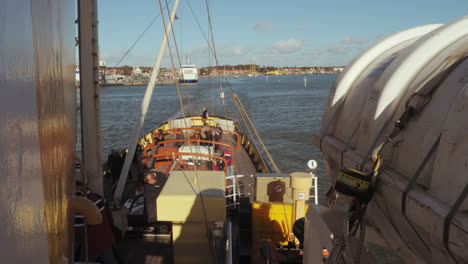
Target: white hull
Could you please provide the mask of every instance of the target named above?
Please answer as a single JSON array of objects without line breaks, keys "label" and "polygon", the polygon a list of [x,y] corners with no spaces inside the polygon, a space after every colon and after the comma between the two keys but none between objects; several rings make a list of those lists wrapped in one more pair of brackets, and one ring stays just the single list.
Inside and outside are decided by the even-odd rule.
[{"label": "white hull", "polygon": [[198,70],[196,65],[182,65],[181,68],[181,73],[182,79],[181,77],[180,82],[185,83],[197,83],[199,78],[198,74]]}]

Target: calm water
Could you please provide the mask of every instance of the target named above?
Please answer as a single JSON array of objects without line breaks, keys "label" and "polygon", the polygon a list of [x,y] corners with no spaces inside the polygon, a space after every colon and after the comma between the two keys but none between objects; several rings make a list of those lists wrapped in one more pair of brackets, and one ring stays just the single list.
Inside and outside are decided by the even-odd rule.
[{"label": "calm water", "polygon": [[[282,172],[305,171],[307,161],[311,159],[318,161],[319,167],[315,174],[319,177],[319,199],[323,204],[323,195],[328,189],[330,185],[326,176],[321,155],[317,147],[312,144],[312,135],[320,129],[324,106],[327,100],[330,88],[336,79],[336,75],[319,75],[307,76],[307,86],[304,88],[304,76],[268,76],[229,78],[229,83],[234,91],[238,94],[264,142]],[[101,92],[102,159],[105,160],[111,149],[120,149],[125,148],[136,124],[146,86],[102,87]],[[199,83],[180,87],[184,98],[185,112],[189,114],[199,115],[203,106],[207,107],[211,115],[225,116],[223,106],[219,98],[220,90],[219,80],[207,79],[201,79]],[[155,88],[143,130],[142,135],[150,131],[163,122],[182,115],[177,98],[176,85],[163,85]],[[369,245],[377,258],[377,263],[388,264],[401,263],[400,259],[386,250],[374,245]],[[232,101],[228,84],[223,80],[221,84],[225,93],[225,103],[228,117],[242,124],[233,101]],[[186,98],[188,93],[191,108],[189,109]],[[81,143],[77,143],[78,151]]]}]

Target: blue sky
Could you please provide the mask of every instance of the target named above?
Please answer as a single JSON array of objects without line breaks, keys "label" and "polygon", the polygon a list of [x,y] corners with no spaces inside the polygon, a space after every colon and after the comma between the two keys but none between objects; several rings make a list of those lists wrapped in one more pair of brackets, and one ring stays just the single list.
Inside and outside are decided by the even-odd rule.
[{"label": "blue sky", "polygon": [[[451,22],[468,14],[468,0],[447,0],[443,1],[425,0],[353,0],[326,0],[320,1],[308,0],[252,0],[218,1],[210,0],[215,43],[220,64],[251,64],[281,66],[329,66],[346,65],[352,58],[377,41],[391,34],[420,25]],[[155,0],[99,0],[99,29],[101,58],[105,60],[108,66],[113,66],[159,13],[159,3]],[[213,59],[209,57],[206,42],[186,2],[189,1],[205,33],[208,29],[205,0],[181,0],[177,14],[180,19],[173,24],[178,44],[184,63],[188,57],[192,63],[202,66],[214,65]],[[120,65],[145,66],[152,66],[159,48],[163,34],[162,22],[159,17],[156,21]],[[162,65],[169,67],[170,61],[166,55]],[[168,0],[171,8],[174,2]]]}]

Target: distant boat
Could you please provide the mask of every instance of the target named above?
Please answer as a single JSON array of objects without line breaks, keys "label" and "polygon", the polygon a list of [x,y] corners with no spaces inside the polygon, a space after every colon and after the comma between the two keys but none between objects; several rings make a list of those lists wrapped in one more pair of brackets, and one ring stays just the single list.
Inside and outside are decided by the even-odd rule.
[{"label": "distant boat", "polygon": [[180,70],[182,78],[178,80],[180,81],[178,82],[185,83],[197,83],[199,78],[198,75],[198,70],[196,65],[190,64],[185,64],[187,65],[182,65]]},{"label": "distant boat", "polygon": [[79,66],[76,66],[75,73],[75,83],[76,87],[80,87],[80,71]]}]

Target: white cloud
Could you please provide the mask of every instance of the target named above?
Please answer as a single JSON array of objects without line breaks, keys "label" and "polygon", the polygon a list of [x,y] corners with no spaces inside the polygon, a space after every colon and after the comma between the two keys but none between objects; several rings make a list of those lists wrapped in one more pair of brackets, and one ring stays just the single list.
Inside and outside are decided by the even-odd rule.
[{"label": "white cloud", "polygon": [[[252,45],[239,45],[223,44],[216,46],[216,53],[220,64],[233,64],[247,63],[247,61],[250,61],[252,54],[256,47]],[[216,64],[212,56],[209,60],[209,54],[212,54],[209,50],[208,45],[204,44],[189,49],[183,52],[183,58],[189,58],[191,62],[200,66],[206,66]]]},{"label": "white cloud", "polygon": [[269,49],[267,49],[267,53],[272,54],[270,55],[281,54],[289,54],[301,51],[305,44],[305,41],[292,38],[293,39],[285,40],[281,40],[274,43],[273,43]]},{"label": "white cloud", "polygon": [[[237,56],[244,56],[248,54],[253,50],[255,49],[255,46],[251,45],[239,45],[235,46],[225,44],[227,45],[220,45],[216,46],[216,52],[219,58]],[[209,50],[208,45],[205,44],[200,46],[189,49],[187,52],[184,52],[186,56],[199,58],[202,57],[207,57],[209,53]]]},{"label": "white cloud", "polygon": [[210,53],[207,43],[202,45],[191,48],[186,51],[184,51],[184,56],[191,57],[189,58],[201,57],[205,57],[209,55]]},{"label": "white cloud", "polygon": [[262,21],[257,21],[252,27],[254,31],[268,31],[272,29],[273,27],[273,22],[269,20],[260,20]]},{"label": "white cloud", "polygon": [[368,47],[369,41],[362,39],[354,37],[346,37],[335,43],[330,44],[317,48],[306,50],[301,54],[310,61],[310,65],[321,66],[339,66],[348,64],[351,60],[366,48]]},{"label": "white cloud", "polygon": [[244,56],[249,54],[249,53],[255,49],[255,46],[251,45],[246,45],[234,46],[234,47],[227,45],[223,45],[218,48],[218,49],[217,53],[222,57]]}]

